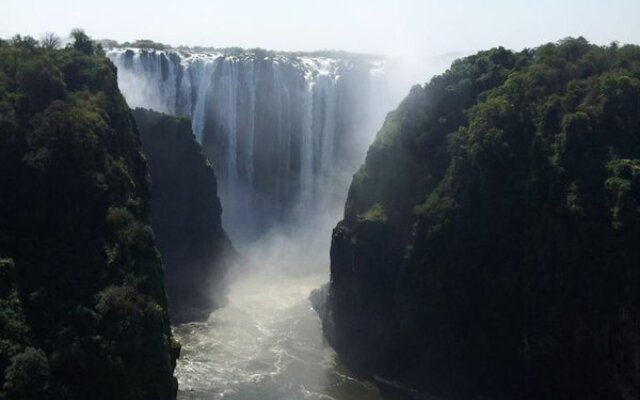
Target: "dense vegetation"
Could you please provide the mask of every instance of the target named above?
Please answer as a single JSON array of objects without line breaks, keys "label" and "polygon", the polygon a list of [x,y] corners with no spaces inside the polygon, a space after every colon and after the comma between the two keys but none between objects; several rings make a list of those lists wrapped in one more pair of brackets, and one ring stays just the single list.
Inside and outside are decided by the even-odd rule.
[{"label": "dense vegetation", "polygon": [[118,89],[115,68],[96,45],[82,31],[74,31],[72,44],[58,50],[60,41],[53,37],[40,43],[27,36],[0,44],[0,399],[175,399],[177,384],[173,372],[179,349],[170,332],[161,263],[150,226],[150,209],[148,173],[134,119]]},{"label": "dense vegetation", "polygon": [[326,335],[346,361],[366,372],[453,397],[470,395],[528,399],[637,399],[640,395],[640,128],[640,48],[632,45],[597,47],[579,37],[516,53],[498,47],[455,62],[448,71],[423,87],[415,87],[397,110],[389,115],[352,184],[343,221],[335,228],[331,252],[331,281],[323,315]]},{"label": "dense vegetation", "polygon": [[139,128],[144,152],[147,157],[152,179],[152,223],[157,245],[162,254],[171,314],[174,320],[180,320],[206,317],[211,311],[225,301],[225,287],[223,280],[229,264],[237,256],[221,224],[222,209],[217,194],[217,184],[215,174],[192,133],[191,123],[188,119],[173,117],[145,109],[135,109],[134,116]]}]

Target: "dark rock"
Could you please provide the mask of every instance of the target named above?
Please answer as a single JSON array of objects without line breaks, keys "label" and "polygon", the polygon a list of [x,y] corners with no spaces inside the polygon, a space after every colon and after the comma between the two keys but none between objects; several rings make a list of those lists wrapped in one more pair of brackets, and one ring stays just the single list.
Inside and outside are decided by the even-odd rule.
[{"label": "dark rock", "polygon": [[143,148],[148,160],[152,180],[151,191],[152,222],[157,244],[163,258],[170,311],[174,321],[205,319],[211,311],[225,304],[226,287],[224,279],[229,266],[237,256],[221,224],[222,209],[217,193],[217,183],[214,171],[204,156],[191,131],[191,122],[187,119],[174,117],[143,109],[135,109],[134,113],[141,135]]}]

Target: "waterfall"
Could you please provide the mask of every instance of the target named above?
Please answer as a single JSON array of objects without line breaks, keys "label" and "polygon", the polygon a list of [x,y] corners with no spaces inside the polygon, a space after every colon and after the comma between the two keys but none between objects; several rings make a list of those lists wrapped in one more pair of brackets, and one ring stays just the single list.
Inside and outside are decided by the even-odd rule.
[{"label": "waterfall", "polygon": [[378,127],[391,104],[379,100],[387,97],[378,81],[384,78],[384,61],[360,56],[329,57],[321,56],[300,56],[262,52],[204,53],[134,49],[110,49],[106,54],[118,68],[119,85],[130,106],[148,108],[191,119],[193,132],[216,171],[223,208],[223,223],[235,242],[250,242],[274,227],[292,222],[328,207],[341,210],[351,176],[363,161],[366,148],[373,138],[372,120]]}]

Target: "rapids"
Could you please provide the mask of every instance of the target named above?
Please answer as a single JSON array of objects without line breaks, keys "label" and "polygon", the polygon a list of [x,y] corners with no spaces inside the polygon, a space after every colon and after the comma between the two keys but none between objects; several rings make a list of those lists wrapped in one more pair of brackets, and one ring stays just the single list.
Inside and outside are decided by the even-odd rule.
[{"label": "rapids", "polygon": [[280,274],[252,274],[244,277],[231,286],[228,306],[214,312],[206,322],[196,322],[176,326],[173,331],[183,346],[176,372],[179,382],[179,399],[293,400],[298,399],[373,400],[382,399],[380,392],[374,384],[356,379],[336,358],[336,354],[323,339],[319,319],[307,298],[311,290],[320,286],[328,278],[323,275],[303,275],[295,277],[286,277]]}]

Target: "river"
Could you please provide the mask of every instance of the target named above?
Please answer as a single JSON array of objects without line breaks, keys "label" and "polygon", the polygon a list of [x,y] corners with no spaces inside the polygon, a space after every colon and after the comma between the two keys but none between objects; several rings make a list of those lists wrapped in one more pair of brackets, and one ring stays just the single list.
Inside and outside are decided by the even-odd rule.
[{"label": "river", "polygon": [[271,274],[263,273],[240,279],[231,285],[228,305],[212,313],[207,321],[183,324],[174,327],[174,333],[182,344],[182,353],[176,369],[180,387],[178,399],[294,400],[298,399],[373,400],[383,399],[376,385],[354,378],[338,360],[335,353],[322,337],[320,320],[308,300],[309,293],[327,281],[327,275],[315,274],[292,277],[281,274]]}]

